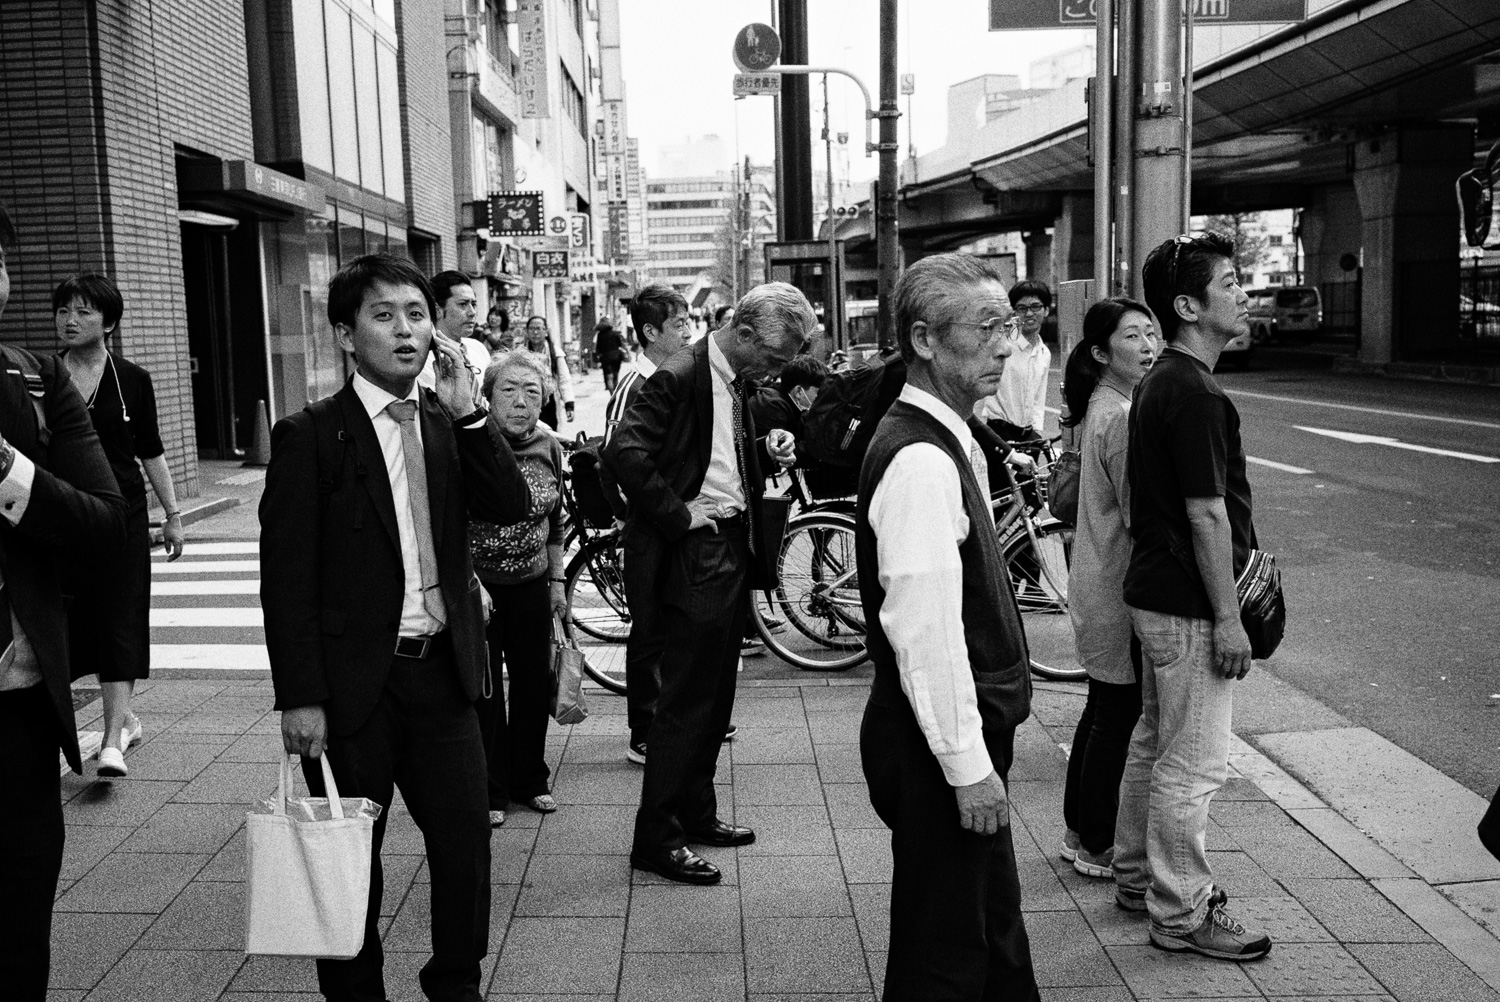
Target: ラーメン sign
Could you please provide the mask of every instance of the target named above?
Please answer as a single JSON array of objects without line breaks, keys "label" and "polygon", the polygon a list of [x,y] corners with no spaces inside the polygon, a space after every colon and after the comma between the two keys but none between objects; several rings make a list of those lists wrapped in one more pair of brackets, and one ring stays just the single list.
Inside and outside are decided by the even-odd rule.
[{"label": "\u30e9\u30fc\u30e1\u30f3 sign", "polygon": [[[1095,23],[1095,0],[989,0],[989,31],[1092,27]],[[1194,20],[1198,25],[1209,24],[1295,23],[1306,19],[1306,0],[1193,0]]]}]

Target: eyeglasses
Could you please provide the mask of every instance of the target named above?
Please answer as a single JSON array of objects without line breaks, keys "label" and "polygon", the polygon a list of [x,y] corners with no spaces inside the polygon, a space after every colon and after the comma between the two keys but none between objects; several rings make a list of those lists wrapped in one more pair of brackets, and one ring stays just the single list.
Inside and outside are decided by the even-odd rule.
[{"label": "eyeglasses", "polygon": [[954,321],[949,326],[973,328],[979,329],[983,334],[986,341],[991,340],[998,332],[1011,339],[1016,338],[1019,330],[1017,321],[1013,318],[994,317],[978,323]]},{"label": "eyeglasses", "polygon": [[1045,315],[1048,311],[1048,307],[1040,304],[1014,307],[1017,314],[1026,314],[1033,315],[1040,314]]}]

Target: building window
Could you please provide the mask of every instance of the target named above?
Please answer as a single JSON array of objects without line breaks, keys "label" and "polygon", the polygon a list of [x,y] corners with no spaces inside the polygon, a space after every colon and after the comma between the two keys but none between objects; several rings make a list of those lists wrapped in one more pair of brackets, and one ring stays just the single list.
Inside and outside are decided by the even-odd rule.
[{"label": "building window", "polygon": [[584,0],[571,0],[571,4],[575,26],[578,35],[582,38],[584,34]]},{"label": "building window", "polygon": [[518,57],[512,37],[512,18],[506,7],[506,0],[479,0],[480,30],[484,45],[492,57],[500,66],[513,75],[517,72]]},{"label": "building window", "polygon": [[587,125],[586,102],[583,94],[565,67],[561,74],[564,85],[561,99],[566,115],[575,125],[581,135],[587,136]]}]

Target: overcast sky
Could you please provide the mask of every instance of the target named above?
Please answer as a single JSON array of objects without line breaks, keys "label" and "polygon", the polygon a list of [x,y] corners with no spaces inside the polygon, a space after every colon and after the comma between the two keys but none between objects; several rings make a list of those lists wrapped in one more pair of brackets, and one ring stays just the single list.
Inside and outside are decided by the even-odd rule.
[{"label": "overcast sky", "polygon": [[[658,147],[706,134],[719,133],[733,156],[737,131],[739,155],[770,164],[774,153],[772,98],[755,97],[733,100],[731,46],[737,30],[751,22],[771,23],[775,0],[621,0],[622,52],[630,135],[639,140],[646,173],[655,172]],[[919,155],[944,144],[946,131],[946,94],[949,85],[987,72],[1018,74],[1024,85],[1030,61],[1090,40],[1092,31],[988,32],[986,0],[901,0],[898,46],[899,72],[917,75],[910,122]],[[808,0],[809,63],[846,67],[862,78],[878,106],[878,0]],[[854,83],[837,76],[829,78],[834,132],[847,131],[855,153],[850,177],[865,180],[877,174],[877,158],[858,156],[864,129],[862,100]],[[813,77],[814,139],[821,129],[821,81]],[[907,99],[902,97],[899,139],[904,149],[908,141]],[[820,146],[813,153],[815,167],[824,161]]]}]

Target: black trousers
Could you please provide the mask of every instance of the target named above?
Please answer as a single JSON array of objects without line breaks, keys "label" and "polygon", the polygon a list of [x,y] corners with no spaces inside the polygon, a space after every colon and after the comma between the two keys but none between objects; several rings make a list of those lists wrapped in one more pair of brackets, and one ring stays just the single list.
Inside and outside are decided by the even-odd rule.
[{"label": "black trousers", "polygon": [[[909,707],[889,708],[869,705],[861,727],[861,757],[873,807],[892,832],[893,866],[890,942],[883,996],[884,1002],[1035,1002],[1039,998],[1021,908],[1021,896],[1010,826],[988,837],[961,828],[955,795]],[[997,734],[987,730],[984,735],[996,772],[1006,777],[1012,756],[1013,729]]]},{"label": "black trousers", "polygon": [[[545,740],[550,718],[551,675],[549,661],[552,626],[548,577],[544,576],[518,585],[484,584],[494,603],[494,611],[486,630],[494,683],[491,695],[476,702],[488,771],[488,803],[490,810],[504,810],[511,798],[522,802],[550,792],[550,771],[545,759]],[[508,675],[508,686],[502,688],[500,670],[502,654]]]},{"label": "black trousers", "polygon": [[1111,684],[1089,677],[1087,700],[1076,729],[1068,764],[1063,806],[1064,819],[1067,827],[1079,834],[1082,845],[1090,854],[1100,854],[1113,845],[1120,786],[1132,733],[1142,711],[1141,683],[1142,661],[1139,640],[1131,636],[1131,655],[1136,680],[1129,684]]},{"label": "black trousers", "polygon": [[713,781],[721,743],[731,717],[744,619],[748,614],[748,542],[742,522],[716,531],[712,528],[693,530],[663,551],[656,594],[660,609],[661,689],[650,735],[640,804],[635,823],[634,847],[639,850],[675,849],[686,843],[685,833],[709,828],[719,815]]},{"label": "black trousers", "polygon": [[[386,808],[375,826],[371,886],[364,945],[355,959],[317,961],[319,989],[334,1002],[382,1002],[387,998],[383,978],[383,954],[378,927],[383,886],[380,852],[394,788],[398,788],[423,837],[431,880],[431,928],[433,955],[418,976],[425,995],[435,1002],[477,1002],[480,998],[481,963],[487,948],[491,892],[490,847],[484,753],[476,712],[459,687],[450,648],[440,641],[440,651],[427,659],[394,658],[387,685],[369,719],[354,734],[329,738],[330,763],[342,797],[365,796]],[[320,766],[311,760],[304,760],[304,775],[314,795],[324,795]]]},{"label": "black trousers", "polygon": [[626,646],[627,719],[631,743],[646,741],[654,717],[661,688],[661,662],[663,647],[660,623],[659,572],[662,566],[663,546],[662,541],[648,530],[631,525],[624,531],[622,572],[626,603],[632,620]]},{"label": "black trousers", "polygon": [[50,961],[50,924],[64,850],[65,829],[60,794],[56,714],[44,685],[37,685],[26,689],[0,692],[0,804],[4,804],[4,821],[0,821],[0,896],[6,930],[0,939],[0,994],[17,1002],[43,1002],[47,996]]},{"label": "black trousers", "polygon": [[621,364],[619,360],[605,361],[600,365],[603,372],[604,384],[606,391],[613,392],[618,382],[618,375]]}]

